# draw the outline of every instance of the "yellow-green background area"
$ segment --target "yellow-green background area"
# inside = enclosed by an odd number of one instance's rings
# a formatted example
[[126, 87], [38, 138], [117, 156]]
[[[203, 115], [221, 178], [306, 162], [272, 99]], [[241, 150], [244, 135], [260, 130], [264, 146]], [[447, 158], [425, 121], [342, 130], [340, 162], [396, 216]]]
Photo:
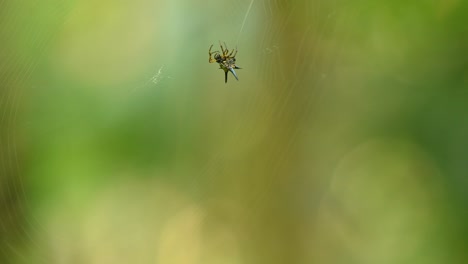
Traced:
[[[189, 1], [109, 1], [76, 0], [72, 1], [24, 1], [0, 0], [0, 263], [58, 263], [265, 264], [288, 263], [365, 264], [406, 263], [410, 264], [468, 263], [468, 9], [467, 0], [405, 1], [275, 0]], [[208, 62], [208, 49], [211, 44], [219, 51], [218, 40], [237, 50], [238, 82], [230, 75], [226, 85], [222, 69]]]

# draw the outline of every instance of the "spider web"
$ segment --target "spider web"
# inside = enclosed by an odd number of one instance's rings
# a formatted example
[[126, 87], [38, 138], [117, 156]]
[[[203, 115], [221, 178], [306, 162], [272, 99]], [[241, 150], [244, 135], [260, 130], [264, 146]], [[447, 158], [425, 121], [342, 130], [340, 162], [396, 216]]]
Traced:
[[[429, 154], [414, 142], [367, 139], [383, 130], [394, 131], [387, 125], [397, 120], [406, 124], [414, 121], [399, 118], [409, 112], [415, 120], [430, 100], [440, 94], [436, 86], [426, 94], [409, 88], [432, 81], [467, 79], [440, 69], [406, 63], [408, 57], [419, 60], [410, 49], [424, 50], [416, 55], [442, 54], [434, 61], [463, 74], [462, 63], [440, 49], [420, 48], [426, 43], [447, 47], [463, 53], [462, 41], [436, 27], [428, 31], [417, 20], [437, 24], [453, 12], [456, 1], [441, 8], [437, 21], [404, 13], [401, 3], [383, 6], [337, 1], [238, 0], [230, 1], [139, 1], [127, 2], [79, 0], [75, 1], [0, 1], [0, 241], [0, 263], [313, 263], [342, 263], [342, 259], [365, 263], [400, 262], [398, 258], [381, 253], [391, 243], [405, 260], [412, 258], [399, 244], [412, 249], [438, 247], [436, 262], [451, 262], [441, 256], [463, 257], [452, 244], [422, 243], [422, 238], [434, 235], [442, 241], [453, 239], [437, 228], [450, 221], [456, 227], [461, 227], [466, 215], [459, 216], [459, 223], [440, 215], [451, 214], [442, 209], [441, 173]], [[237, 50], [238, 82], [231, 76], [224, 84], [224, 74], [217, 65], [208, 63], [208, 48], [221, 42]], [[370, 190], [378, 190], [390, 197], [398, 184], [405, 185], [402, 193], [411, 201], [401, 205]], [[412, 180], [392, 177], [362, 160], [372, 160], [389, 168]], [[372, 201], [392, 204], [391, 211], [363, 209], [356, 205], [376, 206]], [[412, 230], [411, 241], [405, 244], [397, 234], [404, 236], [401, 226]], [[411, 5], [412, 10], [432, 10], [430, 6]], [[453, 135], [454, 142], [463, 142], [465, 135]], [[418, 175], [428, 175], [432, 181], [421, 180]], [[414, 213], [411, 206], [421, 208], [422, 214]], [[382, 179], [366, 178], [381, 173]], [[425, 219], [431, 219], [429, 224], [419, 225]]]
[[[98, 197], [99, 190], [114, 181], [100, 174], [103, 168], [84, 156], [91, 154], [81, 144], [97, 149], [90, 141], [97, 140], [99, 134], [113, 134], [120, 126], [118, 120], [150, 118], [143, 113], [163, 111], [159, 119], [163, 120], [175, 114], [174, 120], [166, 121], [165, 127], [158, 127], [164, 131], [175, 131], [182, 142], [192, 142], [197, 140], [180, 132], [187, 129], [195, 134], [204, 126], [210, 127], [212, 140], [210, 153], [202, 153], [201, 167], [192, 168], [201, 179], [182, 184], [188, 193], [197, 192], [219, 182], [213, 179], [226, 159], [242, 156], [258, 146], [267, 133], [268, 125], [255, 125], [255, 118], [269, 119], [279, 116], [286, 119], [288, 106], [294, 99], [294, 87], [306, 83], [313, 83], [304, 78], [305, 68], [316, 63], [312, 38], [321, 38], [330, 20], [320, 18], [332, 12], [323, 8], [320, 1], [306, 6], [318, 23], [307, 23], [307, 27], [295, 28], [289, 23], [302, 7], [291, 2], [283, 1], [236, 0], [224, 3], [220, 12], [219, 1], [209, 1], [208, 8], [186, 1], [173, 1], [164, 4], [141, 1], [131, 6], [98, 4], [87, 1], [39, 4], [32, 1], [23, 3], [5, 0], [1, 2], [2, 18], [0, 24], [1, 34], [8, 40], [4, 45], [0, 75], [3, 88], [0, 95], [0, 166], [1, 172], [0, 199], [3, 206], [0, 221], [3, 236], [0, 259], [2, 263], [57, 263], [71, 261], [74, 250], [82, 257], [89, 255], [84, 245], [72, 245], [71, 241], [81, 236], [70, 231], [78, 225], [86, 213], [76, 209], [92, 203], [92, 197]], [[207, 48], [218, 41], [227, 43], [230, 49], [237, 47], [239, 51], [237, 58], [241, 68], [238, 82], [230, 76], [228, 84], [224, 84], [222, 74], [215, 65], [207, 64]], [[187, 150], [183, 145], [175, 143], [168, 147], [177, 149], [167, 154], [173, 159], [158, 158], [167, 163], [184, 158], [183, 151], [197, 153], [196, 147]], [[204, 119], [200, 101], [208, 102], [208, 107], [216, 112], [209, 118], [219, 121], [224, 115], [229, 122], [212, 122]], [[290, 48], [282, 45], [281, 40], [291, 30], [298, 30], [299, 35]], [[267, 195], [254, 185], [252, 197], [257, 203]], [[297, 134], [293, 132], [291, 140], [285, 141], [284, 154], [274, 153], [285, 158]], [[204, 125], [196, 125], [188, 118], [191, 111]], [[275, 184], [275, 180], [265, 182], [266, 190]], [[26, 10], [34, 10], [28, 18], [21, 15]], [[182, 162], [192, 167], [195, 160], [190, 159]], [[163, 133], [159, 136], [166, 140], [172, 139]], [[109, 154], [94, 157], [96, 162]], [[296, 49], [289, 58], [288, 48]], [[143, 129], [140, 122], [136, 122], [137, 129]], [[298, 123], [299, 119], [292, 118], [289, 122]], [[231, 147], [244, 141], [240, 148]], [[73, 212], [60, 211], [67, 207]], [[212, 148], [219, 143], [223, 148]], [[92, 177], [102, 177], [93, 182]], [[151, 104], [161, 105], [152, 109]], [[274, 91], [283, 85], [285, 89]], [[265, 160], [267, 165], [274, 160]]]

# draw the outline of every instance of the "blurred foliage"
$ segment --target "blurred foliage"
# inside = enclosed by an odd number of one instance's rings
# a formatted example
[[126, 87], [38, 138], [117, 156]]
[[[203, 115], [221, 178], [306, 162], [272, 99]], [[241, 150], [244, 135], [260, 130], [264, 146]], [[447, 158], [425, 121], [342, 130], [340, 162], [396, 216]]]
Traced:
[[[467, 263], [468, 211], [467, 181], [468, 133], [468, 50], [468, 2], [459, 0], [410, 2], [404, 1], [260, 1], [240, 0], [228, 2], [207, 1], [202, 4], [191, 1], [19, 1], [4, 0], [0, 5], [0, 263], [269, 263]], [[231, 77], [226, 85], [217, 65], [208, 63], [208, 47], [224, 40], [229, 48], [238, 47], [239, 82]]]

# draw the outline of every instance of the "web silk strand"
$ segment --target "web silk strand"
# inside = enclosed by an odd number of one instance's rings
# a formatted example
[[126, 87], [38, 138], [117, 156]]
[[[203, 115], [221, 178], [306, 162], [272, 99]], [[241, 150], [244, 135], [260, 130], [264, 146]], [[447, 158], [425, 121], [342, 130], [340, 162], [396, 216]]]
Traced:
[[240, 37], [244, 27], [249, 14], [253, 4], [254, 0], [251, 0], [251, 1], [246, 13], [241, 27], [239, 33], [236, 43], [236, 47], [237, 45]]

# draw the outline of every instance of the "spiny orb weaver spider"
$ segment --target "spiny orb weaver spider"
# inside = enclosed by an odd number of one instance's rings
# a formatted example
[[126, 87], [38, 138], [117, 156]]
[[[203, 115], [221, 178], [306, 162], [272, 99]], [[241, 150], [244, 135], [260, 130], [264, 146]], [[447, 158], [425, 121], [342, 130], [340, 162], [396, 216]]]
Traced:
[[227, 83], [227, 81], [228, 71], [229, 71], [233, 74], [237, 81], [239, 79], [238, 78], [234, 69], [241, 69], [235, 64], [236, 60], [235, 57], [237, 53], [237, 48], [229, 52], [229, 51], [226, 44], [224, 43], [225, 47], [223, 47], [220, 42], [220, 45], [222, 53], [218, 51], [211, 51], [213, 45], [210, 46], [209, 51], [209, 63], [217, 62], [220, 66], [220, 69], [223, 69], [225, 72], [225, 83]]

